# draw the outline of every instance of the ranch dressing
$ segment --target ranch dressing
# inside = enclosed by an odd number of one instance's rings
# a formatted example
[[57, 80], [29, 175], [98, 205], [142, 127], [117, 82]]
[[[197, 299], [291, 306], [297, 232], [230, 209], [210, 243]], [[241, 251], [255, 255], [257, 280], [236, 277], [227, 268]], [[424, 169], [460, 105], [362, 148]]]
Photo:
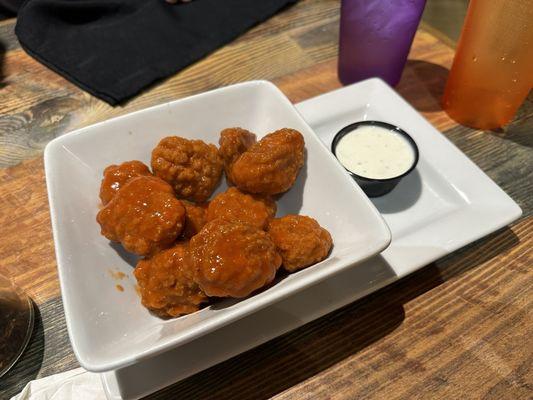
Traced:
[[335, 147], [335, 152], [338, 159], [344, 167], [353, 173], [362, 177], [373, 179], [387, 179], [399, 176], [406, 172], [412, 166], [415, 161], [415, 153], [411, 145], [404, 136], [391, 130], [379, 126], [363, 125], [348, 133], [342, 137]]

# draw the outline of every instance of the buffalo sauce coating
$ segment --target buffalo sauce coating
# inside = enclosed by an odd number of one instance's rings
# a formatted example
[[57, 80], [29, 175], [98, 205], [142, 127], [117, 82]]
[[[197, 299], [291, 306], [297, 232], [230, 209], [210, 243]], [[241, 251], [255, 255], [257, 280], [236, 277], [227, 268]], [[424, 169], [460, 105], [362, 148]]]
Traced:
[[126, 250], [139, 255], [148, 255], [163, 248], [171, 246], [183, 229], [185, 210], [180, 201], [175, 198], [172, 187], [159, 178], [142, 176], [129, 180], [105, 207], [101, 209], [97, 216], [97, 220], [101, 227], [102, 234], [111, 241], [120, 241]]
[[276, 211], [276, 205], [274, 201], [268, 197], [263, 197], [255, 195], [251, 195], [240, 192], [237, 188], [231, 186], [227, 191], [216, 196], [209, 204], [207, 211], [207, 221], [211, 221], [217, 218], [221, 218], [229, 221], [233, 221], [237, 220], [248, 223], [262, 229], [266, 229], [269, 221], [274, 218]]
[[219, 153], [224, 163], [224, 167], [228, 181], [231, 183], [231, 167], [234, 161], [243, 153], [249, 149], [252, 145], [256, 143], [256, 135], [245, 129], [235, 127], [233, 128], [228, 128], [221, 131], [219, 142]]
[[191, 140], [176, 136], [170, 136], [162, 139], [152, 151], [151, 164], [154, 174], [172, 185], [177, 196], [181, 199], [185, 199], [196, 202], [206, 202], [217, 186], [221, 178], [223, 169], [223, 162], [215, 145], [206, 143], [200, 140]]
[[264, 286], [273, 280], [277, 270], [281, 264], [281, 257], [277, 252], [274, 244], [266, 232], [254, 226], [238, 221], [230, 222], [219, 218], [207, 223], [199, 234], [192, 238], [190, 244], [190, 253], [191, 261], [194, 272], [194, 279], [208, 296], [241, 298]]
[[206, 204], [196, 204], [183, 200], [182, 203], [185, 208], [185, 225], [181, 236], [185, 239], [190, 239], [200, 231], [206, 223]]
[[284, 128], [267, 135], [239, 156], [231, 166], [230, 176], [233, 183], [242, 191], [256, 194], [269, 195], [279, 194], [290, 189], [294, 183], [300, 170], [304, 163], [304, 140], [301, 133], [292, 129]]
[[269, 225], [268, 232], [282, 257], [283, 261], [283, 267], [290, 272], [293, 272], [321, 261], [326, 258], [332, 246], [332, 239], [330, 233], [319, 225], [317, 221], [310, 217], [299, 215], [289, 215], [272, 220]]
[[144, 163], [134, 160], [125, 162], [119, 165], [109, 165], [104, 171], [100, 189], [100, 198], [103, 205], [106, 205], [120, 189], [120, 188], [132, 178], [140, 176], [150, 176], [151, 173], [148, 167]]
[[187, 244], [179, 243], [171, 248], [162, 251], [149, 258], [139, 261], [134, 273], [137, 280], [142, 303], [146, 307], [162, 317], [173, 317], [197, 311], [202, 303], [207, 301], [207, 297], [192, 279], [187, 260]]

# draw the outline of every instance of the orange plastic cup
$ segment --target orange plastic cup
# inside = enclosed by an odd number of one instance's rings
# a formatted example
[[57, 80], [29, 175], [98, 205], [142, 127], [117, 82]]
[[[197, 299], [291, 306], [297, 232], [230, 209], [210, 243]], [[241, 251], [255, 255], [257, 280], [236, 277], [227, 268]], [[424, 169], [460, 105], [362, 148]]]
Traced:
[[443, 99], [443, 107], [450, 117], [464, 125], [480, 129], [494, 129], [509, 123], [533, 86], [533, 2], [529, 0], [471, 0], [453, 63], [446, 86]]

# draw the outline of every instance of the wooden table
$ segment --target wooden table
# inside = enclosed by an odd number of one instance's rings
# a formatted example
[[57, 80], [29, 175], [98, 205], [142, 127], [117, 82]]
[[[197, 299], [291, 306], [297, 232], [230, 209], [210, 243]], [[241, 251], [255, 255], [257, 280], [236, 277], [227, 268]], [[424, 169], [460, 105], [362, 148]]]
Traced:
[[[378, 292], [307, 325], [159, 392], [152, 398], [215, 399], [260, 399], [274, 397], [280, 399], [369, 398], [524, 399], [533, 397], [532, 285], [533, 205], [533, 102], [528, 99], [511, 126], [500, 132], [482, 132], [459, 126], [440, 109], [439, 100], [454, 51], [423, 27], [418, 32], [398, 91], [520, 204], [525, 214], [518, 222], [471, 245]], [[0, 22], [0, 43], [4, 48], [0, 93], [0, 272], [10, 276], [31, 295], [38, 307], [36, 327], [29, 347], [16, 367], [0, 380], [0, 398], [5, 399], [18, 392], [30, 380], [77, 367], [67, 336], [59, 290], [43, 170], [42, 149], [49, 140], [71, 130], [129, 112], [235, 82], [258, 78], [273, 80], [294, 103], [339, 87], [336, 75], [338, 0], [306, 0], [274, 17], [202, 61], [159, 84], [123, 106], [113, 108], [97, 100], [33, 60], [20, 47], [13, 33], [14, 20]]]

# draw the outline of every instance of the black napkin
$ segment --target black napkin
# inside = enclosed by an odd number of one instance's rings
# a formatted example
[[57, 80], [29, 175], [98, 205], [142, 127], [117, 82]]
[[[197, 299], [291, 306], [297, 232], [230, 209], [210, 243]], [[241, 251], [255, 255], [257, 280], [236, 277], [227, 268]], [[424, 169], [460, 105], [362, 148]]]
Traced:
[[288, 4], [294, 3], [298, 0], [195, 0], [189, 3], [170, 5], [162, 0], [28, 0], [20, 10], [15, 31], [22, 46], [30, 55], [90, 93], [113, 105], [121, 102], [135, 95], [153, 82], [173, 74], [225, 44], [256, 24], [266, 19]]

